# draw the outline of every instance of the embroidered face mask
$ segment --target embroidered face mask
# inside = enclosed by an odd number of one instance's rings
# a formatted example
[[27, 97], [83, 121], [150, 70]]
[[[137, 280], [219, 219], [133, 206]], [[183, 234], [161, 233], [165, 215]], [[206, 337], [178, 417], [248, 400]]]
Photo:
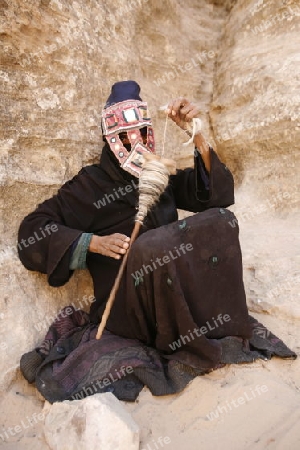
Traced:
[[[103, 110], [102, 115], [102, 130], [105, 137], [110, 148], [120, 163], [120, 166], [126, 171], [139, 178], [142, 167], [144, 153], [155, 153], [155, 144], [152, 123], [147, 107], [147, 103], [137, 100], [126, 100], [112, 105]], [[120, 137], [121, 133], [126, 133], [131, 146], [131, 150], [127, 150]], [[144, 145], [141, 129], [147, 129], [147, 139]]]

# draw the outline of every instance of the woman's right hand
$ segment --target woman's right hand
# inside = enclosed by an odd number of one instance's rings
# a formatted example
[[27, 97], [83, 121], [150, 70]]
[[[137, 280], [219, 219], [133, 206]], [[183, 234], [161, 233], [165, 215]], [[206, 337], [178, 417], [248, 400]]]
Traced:
[[114, 233], [114, 234], [106, 236], [102, 236], [94, 235], [93, 236], [90, 242], [89, 249], [90, 252], [97, 253], [116, 259], [120, 259], [122, 255], [124, 255], [129, 247], [130, 239], [129, 237], [123, 234], [118, 233]]

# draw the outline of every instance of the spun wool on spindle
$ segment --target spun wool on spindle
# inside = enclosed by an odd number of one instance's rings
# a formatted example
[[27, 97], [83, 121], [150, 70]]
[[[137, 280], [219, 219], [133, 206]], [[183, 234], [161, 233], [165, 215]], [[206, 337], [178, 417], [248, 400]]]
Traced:
[[160, 160], [154, 159], [145, 161], [143, 165], [143, 169], [141, 172], [139, 179], [139, 203], [138, 212], [136, 215], [135, 221], [142, 223], [147, 214], [149, 210], [158, 200], [160, 196], [164, 191], [168, 184], [170, 172], [164, 163]]

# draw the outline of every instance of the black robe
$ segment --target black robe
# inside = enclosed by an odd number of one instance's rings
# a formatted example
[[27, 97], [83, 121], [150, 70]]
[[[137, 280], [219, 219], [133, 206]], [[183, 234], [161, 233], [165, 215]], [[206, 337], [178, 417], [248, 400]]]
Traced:
[[[18, 237], [18, 251], [20, 260], [27, 269], [47, 274], [49, 285], [56, 287], [64, 285], [73, 273], [69, 268], [73, 242], [84, 232], [90, 232], [102, 236], [118, 232], [130, 236], [134, 225], [134, 218], [138, 201], [138, 193], [137, 189], [118, 198], [114, 194], [118, 189], [133, 185], [139, 181], [118, 167], [108, 147], [106, 145], [102, 152], [100, 163], [85, 167], [72, 179], [64, 184], [55, 195], [38, 206], [35, 211], [25, 217], [20, 226]], [[141, 233], [178, 220], [177, 208], [194, 212], [200, 212], [213, 207], [225, 207], [234, 203], [234, 187], [233, 178], [227, 167], [221, 163], [215, 152], [211, 149], [211, 171], [209, 179], [209, 193], [206, 189], [199, 173], [201, 165], [200, 156], [195, 157], [195, 169], [178, 170], [176, 175], [170, 177], [170, 183], [157, 204], [147, 216]], [[93, 278], [95, 289], [95, 295], [98, 301], [97, 306], [106, 298], [121, 262], [103, 256], [89, 253], [87, 263]], [[56, 224], [58, 230], [50, 234], [44, 231], [45, 237], [28, 246], [28, 239], [37, 235], [41, 238], [43, 229], [50, 224]], [[105, 206], [95, 207], [99, 200], [107, 199], [110, 194], [116, 199], [107, 201]]]
[[[258, 357], [275, 354], [285, 357], [296, 356], [278, 339], [278, 347], [252, 333], [254, 327], [261, 333], [260, 325], [248, 315], [242, 275], [242, 260], [238, 237], [238, 227], [233, 214], [225, 208], [234, 202], [234, 186], [232, 174], [211, 148], [211, 169], [208, 190], [200, 173], [205, 169], [200, 156], [195, 156], [194, 168], [179, 170], [176, 175], [170, 177], [169, 185], [157, 204], [147, 215], [139, 237], [132, 247], [125, 272], [106, 329], [119, 337], [121, 347], [129, 350], [124, 359], [144, 367], [143, 372], [136, 368], [135, 375], [139, 380], [134, 396], [145, 382], [156, 395], [176, 392], [184, 387], [189, 380], [180, 371], [179, 381], [174, 382], [173, 368], [178, 366], [160, 364], [160, 375], [146, 360], [154, 349], [167, 361], [193, 368], [202, 374], [225, 363], [253, 360]], [[63, 185], [56, 195], [41, 204], [22, 221], [19, 231], [19, 258], [27, 269], [46, 273], [51, 286], [63, 286], [73, 274], [69, 267], [74, 244], [83, 231], [105, 236], [116, 232], [131, 236], [138, 202], [138, 191], [127, 187], [136, 185], [138, 180], [121, 169], [106, 145], [99, 164], [85, 167], [74, 178]], [[114, 342], [106, 348], [106, 339], [93, 342], [96, 332], [94, 324], [99, 322], [120, 264], [119, 260], [88, 252], [87, 265], [93, 279], [96, 300], [91, 307], [88, 332], [93, 355], [87, 355], [85, 348], [87, 341], [79, 342], [87, 331], [74, 328], [76, 338], [71, 342], [53, 330], [63, 326], [55, 323], [47, 335], [57, 336], [57, 343], [37, 372], [37, 387], [49, 401], [63, 400], [80, 387], [100, 378], [99, 361], [109, 352], [113, 363], [120, 362], [120, 354]], [[34, 379], [40, 356], [34, 351], [23, 356], [21, 363], [22, 372], [29, 381]], [[62, 365], [60, 360], [76, 350], [83, 369], [79, 376], [76, 360], [67, 358]], [[199, 213], [178, 222], [177, 208]], [[166, 265], [154, 264], [173, 251], [174, 256]], [[192, 251], [177, 256], [181, 245], [192, 247]], [[46, 347], [55, 345], [52, 337], [43, 343]], [[123, 392], [118, 398], [130, 399], [130, 395]], [[101, 375], [106, 373], [104, 358]], [[42, 234], [44, 238], [32, 239]], [[143, 267], [144, 273], [137, 277]], [[131, 342], [140, 342], [142, 347]], [[44, 386], [48, 379], [48, 389]], [[51, 225], [54, 231], [49, 233]]]

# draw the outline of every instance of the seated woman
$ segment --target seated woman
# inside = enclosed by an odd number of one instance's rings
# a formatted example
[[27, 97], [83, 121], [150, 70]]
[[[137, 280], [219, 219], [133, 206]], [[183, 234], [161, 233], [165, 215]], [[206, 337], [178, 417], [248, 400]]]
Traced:
[[[102, 115], [102, 127], [105, 144], [101, 154], [100, 163], [83, 168], [78, 175], [63, 185], [56, 195], [41, 204], [22, 221], [19, 232], [19, 257], [27, 269], [46, 273], [50, 286], [62, 286], [69, 280], [75, 270], [88, 268], [93, 280], [95, 299], [88, 314], [74, 310], [71, 314], [54, 322], [41, 345], [21, 358], [21, 370], [30, 383], [35, 381], [39, 390], [51, 402], [111, 390], [120, 399], [134, 400], [145, 383], [155, 395], [179, 392], [193, 377], [230, 363], [252, 361], [257, 358], [270, 358], [273, 354], [284, 357], [296, 357], [283, 343], [248, 314], [242, 275], [242, 260], [238, 236], [238, 227], [229, 226], [235, 216], [225, 208], [234, 202], [233, 176], [199, 132], [192, 138], [195, 146], [194, 168], [188, 168], [170, 176], [169, 184], [157, 203], [148, 213], [138, 238], [132, 245], [127, 264], [103, 337], [99, 341], [94, 338], [123, 256], [128, 250], [139, 198], [138, 188], [141, 155], [155, 153], [154, 134], [146, 103], [141, 100], [139, 86], [134, 80], [115, 83]], [[167, 114], [183, 130], [200, 111], [186, 99], [180, 98], [169, 104]], [[198, 213], [178, 222], [177, 208]], [[44, 236], [30, 245], [24, 244], [40, 229]]]

